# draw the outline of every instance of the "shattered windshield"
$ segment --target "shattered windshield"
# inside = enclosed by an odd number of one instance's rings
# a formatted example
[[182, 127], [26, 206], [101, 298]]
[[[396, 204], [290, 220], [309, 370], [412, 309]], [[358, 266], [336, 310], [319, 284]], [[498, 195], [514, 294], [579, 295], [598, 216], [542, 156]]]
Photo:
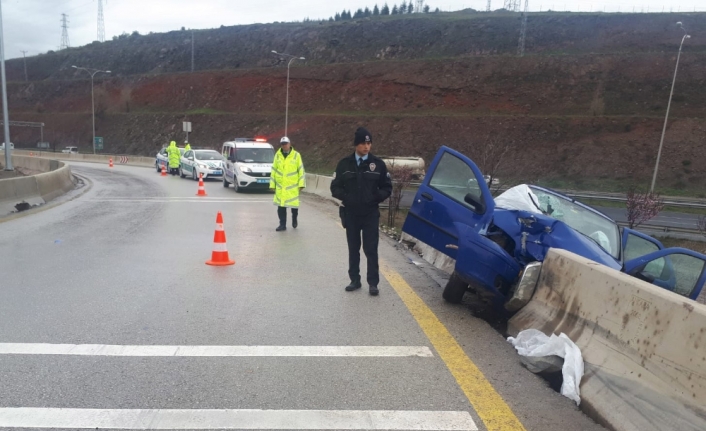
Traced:
[[618, 259], [620, 254], [620, 237], [619, 228], [615, 222], [563, 197], [549, 193], [541, 189], [531, 187], [533, 193], [537, 196], [539, 207], [543, 213], [565, 223], [572, 228], [590, 238], [615, 258]]

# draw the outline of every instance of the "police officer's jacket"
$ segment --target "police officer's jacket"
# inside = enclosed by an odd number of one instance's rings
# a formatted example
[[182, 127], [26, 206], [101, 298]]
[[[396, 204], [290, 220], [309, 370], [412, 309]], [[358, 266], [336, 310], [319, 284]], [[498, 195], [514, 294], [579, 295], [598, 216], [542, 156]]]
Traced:
[[366, 214], [378, 209], [378, 205], [389, 197], [392, 191], [392, 182], [385, 163], [379, 158], [369, 153], [367, 159], [362, 161], [358, 167], [356, 154], [354, 153], [344, 158], [338, 163], [330, 188], [333, 197], [341, 200], [348, 211], [354, 214]]
[[270, 189], [275, 189], [274, 204], [283, 207], [298, 208], [300, 203], [299, 198], [299, 189], [306, 186], [304, 167], [300, 153], [291, 148], [289, 153], [285, 156], [281, 148], [276, 153], [273, 162], [271, 170]]

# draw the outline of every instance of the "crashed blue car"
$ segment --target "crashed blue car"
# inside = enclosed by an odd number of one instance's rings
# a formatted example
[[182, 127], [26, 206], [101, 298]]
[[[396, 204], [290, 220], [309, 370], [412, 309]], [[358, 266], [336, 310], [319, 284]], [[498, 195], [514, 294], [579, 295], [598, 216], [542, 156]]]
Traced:
[[542, 187], [523, 185], [512, 188], [494, 199], [480, 170], [470, 159], [448, 147], [442, 147], [435, 157], [415, 197], [403, 227], [404, 232], [455, 260], [455, 268], [443, 292], [444, 300], [459, 303], [466, 292], [473, 292], [485, 302], [504, 313], [517, 311], [531, 299], [547, 252], [551, 247], [567, 250], [599, 263], [692, 299], [698, 298], [706, 281], [706, 255], [685, 248], [666, 248], [656, 239], [631, 229], [619, 227], [615, 221], [600, 212], [569, 197]]

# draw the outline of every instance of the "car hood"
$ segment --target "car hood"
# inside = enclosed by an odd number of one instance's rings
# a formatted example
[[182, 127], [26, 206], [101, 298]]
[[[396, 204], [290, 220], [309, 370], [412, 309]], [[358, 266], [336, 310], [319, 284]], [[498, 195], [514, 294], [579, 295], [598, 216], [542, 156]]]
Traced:
[[522, 210], [515, 210], [496, 208], [492, 224], [496, 226], [512, 238], [515, 243], [513, 257], [524, 264], [534, 261], [543, 261], [550, 248], [560, 248], [574, 253], [614, 269], [621, 270], [623, 266], [595, 242], [561, 221], [544, 215]]

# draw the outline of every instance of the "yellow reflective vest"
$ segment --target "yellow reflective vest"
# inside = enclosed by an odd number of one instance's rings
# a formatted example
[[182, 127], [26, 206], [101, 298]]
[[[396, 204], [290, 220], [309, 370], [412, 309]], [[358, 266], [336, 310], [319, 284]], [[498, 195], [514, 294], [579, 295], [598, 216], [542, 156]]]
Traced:
[[292, 148], [286, 158], [280, 148], [275, 155], [272, 167], [270, 182], [270, 188], [275, 190], [274, 203], [276, 206], [299, 208], [299, 189], [306, 187], [305, 177], [305, 173], [301, 155]]
[[172, 141], [167, 149], [168, 158], [169, 162], [169, 168], [179, 168], [181, 154], [178, 147], [176, 146], [176, 142]]

